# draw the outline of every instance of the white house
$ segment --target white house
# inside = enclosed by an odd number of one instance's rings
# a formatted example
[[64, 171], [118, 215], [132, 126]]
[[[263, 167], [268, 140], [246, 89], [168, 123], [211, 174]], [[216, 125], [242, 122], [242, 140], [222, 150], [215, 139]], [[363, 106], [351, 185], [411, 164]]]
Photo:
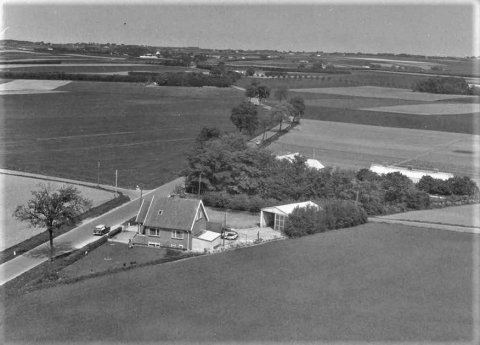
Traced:
[[305, 201], [307, 202], [302, 202], [270, 207], [262, 208], [260, 214], [260, 227], [273, 227], [274, 230], [280, 231], [284, 230], [285, 221], [288, 216], [292, 213], [295, 208], [304, 208], [309, 206], [317, 208], [320, 206], [310, 201]]
[[[319, 161], [315, 159], [309, 159], [311, 158], [307, 159], [305, 163], [307, 167], [312, 168], [318, 170], [324, 169], [324, 165]], [[302, 156], [298, 153], [294, 153], [285, 155], [277, 156], [276, 155], [276, 159], [281, 160], [288, 160], [292, 163], [294, 161], [296, 156]]]
[[435, 179], [446, 180], [450, 178], [454, 177], [454, 175], [449, 173], [433, 171], [425, 170], [412, 169], [400, 167], [392, 166], [387, 166], [376, 164], [372, 164], [369, 170], [376, 173], [380, 175], [388, 174], [389, 173], [398, 172], [406, 176], [415, 183], [418, 183], [423, 176], [430, 176]]

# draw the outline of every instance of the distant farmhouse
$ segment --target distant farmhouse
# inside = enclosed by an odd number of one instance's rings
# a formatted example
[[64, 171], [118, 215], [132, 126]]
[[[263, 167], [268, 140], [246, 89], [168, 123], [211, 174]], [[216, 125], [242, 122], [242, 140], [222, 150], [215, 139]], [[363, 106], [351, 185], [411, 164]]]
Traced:
[[387, 166], [376, 164], [372, 164], [369, 170], [376, 173], [380, 175], [388, 174], [389, 173], [398, 172], [408, 177], [413, 183], [418, 183], [423, 176], [429, 176], [435, 179], [446, 180], [455, 176], [449, 173], [433, 171], [425, 170], [412, 169], [393, 166]]
[[205, 249], [210, 250], [220, 245], [221, 225], [215, 224], [210, 223], [208, 216], [202, 201], [194, 199], [185, 199], [177, 197], [163, 198], [157, 198], [154, 196], [151, 201], [143, 200], [142, 204], [135, 220], [139, 225], [139, 230], [132, 241], [132, 245], [140, 245], [152, 247], [167, 247], [187, 250], [202, 251]]

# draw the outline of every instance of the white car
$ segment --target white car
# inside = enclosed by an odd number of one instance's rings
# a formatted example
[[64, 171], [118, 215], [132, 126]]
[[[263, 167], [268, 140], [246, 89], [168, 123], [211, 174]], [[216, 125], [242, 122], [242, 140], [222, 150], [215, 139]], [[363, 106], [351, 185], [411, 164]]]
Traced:
[[234, 240], [238, 238], [238, 234], [237, 232], [230, 229], [227, 229], [222, 232], [221, 238], [224, 239], [230, 240]]
[[96, 226], [95, 227], [93, 231], [93, 235], [97, 235], [101, 236], [108, 233], [110, 231], [110, 227], [105, 226], [107, 225], [101, 224]]

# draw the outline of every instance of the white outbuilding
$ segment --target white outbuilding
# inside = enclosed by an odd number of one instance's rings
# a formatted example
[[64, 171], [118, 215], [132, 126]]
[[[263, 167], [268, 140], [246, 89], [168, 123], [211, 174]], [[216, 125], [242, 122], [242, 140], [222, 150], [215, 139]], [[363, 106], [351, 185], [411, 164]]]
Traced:
[[[320, 170], [324, 168], [324, 165], [319, 161], [315, 159], [312, 159], [308, 158], [305, 163], [306, 166], [313, 169]], [[299, 153], [291, 153], [293, 154], [289, 154], [277, 156], [276, 155], [276, 159], [281, 160], [287, 160], [291, 162], [293, 162], [294, 161], [296, 156], [302, 157]]]
[[305, 201], [307, 202], [302, 202], [270, 207], [262, 208], [260, 214], [260, 227], [271, 227], [275, 230], [280, 231], [284, 231], [285, 222], [286, 218], [292, 213], [295, 208], [305, 208], [309, 206], [312, 207], [319, 208], [319, 206], [311, 201]]
[[418, 183], [423, 176], [429, 176], [435, 179], [446, 180], [455, 176], [449, 173], [434, 171], [414, 169], [405, 168], [393, 166], [387, 166], [376, 164], [372, 164], [369, 170], [378, 174], [382, 175], [390, 173], [398, 172], [406, 176], [413, 182]]

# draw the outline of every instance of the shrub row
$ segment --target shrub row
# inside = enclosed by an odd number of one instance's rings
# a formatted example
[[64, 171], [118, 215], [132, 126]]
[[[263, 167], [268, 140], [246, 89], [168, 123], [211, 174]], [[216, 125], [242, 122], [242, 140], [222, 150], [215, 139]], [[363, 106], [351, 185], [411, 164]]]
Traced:
[[259, 212], [261, 208], [275, 205], [279, 202], [277, 199], [269, 198], [271, 199], [265, 199], [258, 195], [236, 194], [230, 194], [226, 192], [213, 192], [208, 192], [202, 195], [202, 199], [205, 205], [218, 208], [230, 209], [242, 211]]
[[56, 72], [20, 72], [4, 71], [0, 73], [0, 78], [13, 79], [31, 79], [54, 80], [89, 81], [114, 82], [130, 82], [143, 83], [151, 81], [155, 81], [158, 85], [167, 86], [191, 86], [198, 87], [205, 86], [228, 87], [234, 83], [239, 77], [231, 73], [225, 76], [214, 77], [200, 73], [180, 72], [167, 72], [159, 74], [155, 74], [142, 72], [131, 72], [127, 75], [113, 75], [72, 73]]
[[471, 95], [472, 91], [468, 85], [468, 84], [463, 78], [453, 77], [434, 77], [419, 81], [414, 87], [412, 91], [426, 92], [440, 94], [450, 94]]
[[284, 234], [291, 238], [314, 234], [336, 229], [350, 227], [366, 223], [367, 221], [367, 215], [364, 209], [352, 201], [342, 200], [326, 200], [316, 203], [322, 206], [318, 209], [315, 207], [309, 206], [305, 208], [297, 208], [290, 214], [285, 223]]
[[472, 196], [478, 194], [479, 190], [474, 181], [467, 177], [460, 177], [456, 176], [447, 180], [435, 179], [430, 176], [423, 176], [417, 184], [418, 189], [430, 194], [439, 195], [461, 195]]

